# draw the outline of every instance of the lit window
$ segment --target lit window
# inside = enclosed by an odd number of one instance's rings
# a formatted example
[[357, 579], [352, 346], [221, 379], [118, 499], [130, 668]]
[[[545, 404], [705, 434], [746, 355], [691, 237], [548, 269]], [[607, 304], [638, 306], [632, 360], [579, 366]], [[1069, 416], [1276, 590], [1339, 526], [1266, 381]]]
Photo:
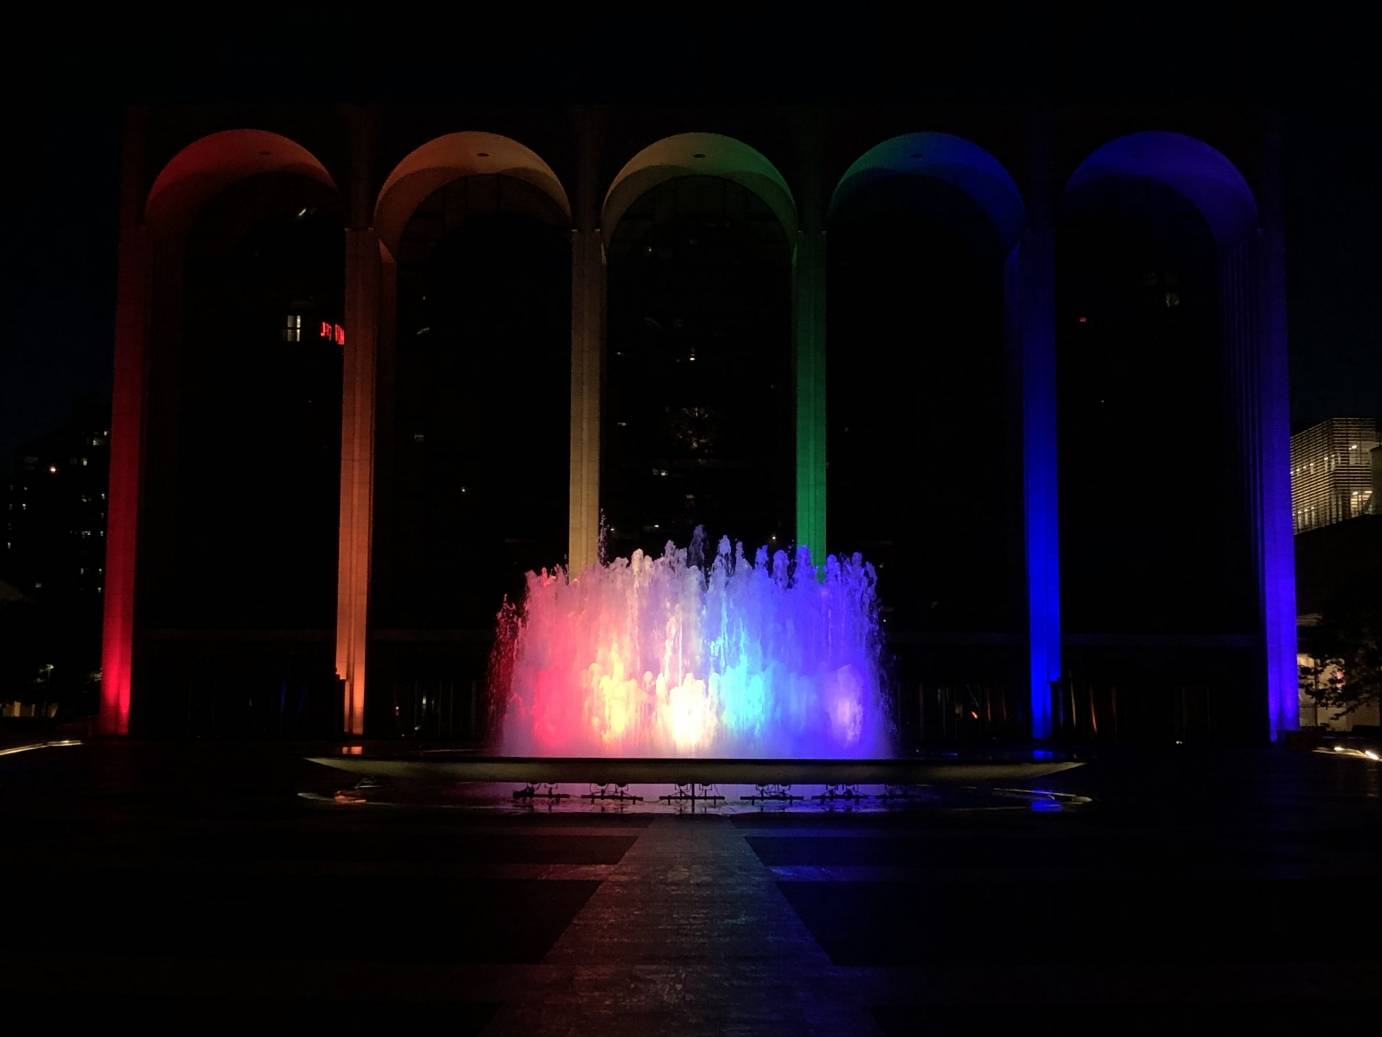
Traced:
[[286, 315], [285, 324], [282, 333], [282, 339], [286, 342], [301, 342], [302, 316], [294, 314]]

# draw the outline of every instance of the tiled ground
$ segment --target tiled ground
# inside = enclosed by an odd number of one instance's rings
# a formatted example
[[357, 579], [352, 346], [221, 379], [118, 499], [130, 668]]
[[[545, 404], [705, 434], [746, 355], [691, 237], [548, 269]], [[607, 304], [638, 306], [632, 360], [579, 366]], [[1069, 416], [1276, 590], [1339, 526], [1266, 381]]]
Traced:
[[1046, 787], [1091, 798], [1049, 801], [979, 789], [933, 789], [903, 809], [725, 806], [695, 815], [573, 800], [518, 809], [503, 788], [483, 798], [411, 786], [366, 790], [363, 804], [335, 800], [342, 778], [279, 748], [106, 745], [47, 750], [0, 758], [0, 910], [5, 921], [0, 987], [7, 1034], [136, 1020], [139, 1033], [395, 1032], [405, 1026], [455, 1034], [751, 1034], [962, 1033], [1053, 1027], [1065, 1033], [1300, 1031], [1373, 1018], [1382, 1006], [1382, 768], [1367, 761], [1267, 752], [1106, 760], [1053, 778]]

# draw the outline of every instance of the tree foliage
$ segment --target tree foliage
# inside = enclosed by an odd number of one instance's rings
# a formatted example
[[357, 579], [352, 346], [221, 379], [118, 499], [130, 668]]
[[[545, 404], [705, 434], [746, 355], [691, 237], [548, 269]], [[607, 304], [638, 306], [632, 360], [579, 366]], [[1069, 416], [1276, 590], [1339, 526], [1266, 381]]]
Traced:
[[1303, 687], [1319, 706], [1336, 710], [1334, 719], [1340, 719], [1366, 705], [1379, 703], [1382, 692], [1382, 603], [1350, 603], [1338, 606], [1322, 615], [1318, 624], [1301, 628], [1300, 649], [1306, 658], [1300, 666]]

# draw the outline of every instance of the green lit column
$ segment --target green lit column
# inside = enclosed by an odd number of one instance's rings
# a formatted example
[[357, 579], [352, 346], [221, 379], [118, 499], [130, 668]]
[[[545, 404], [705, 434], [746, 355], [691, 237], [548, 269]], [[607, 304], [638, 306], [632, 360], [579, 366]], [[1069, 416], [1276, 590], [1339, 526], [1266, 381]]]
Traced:
[[826, 243], [824, 231], [797, 231], [793, 256], [793, 337], [795, 378], [796, 452], [796, 544], [809, 547], [817, 564], [824, 563], [826, 548]]

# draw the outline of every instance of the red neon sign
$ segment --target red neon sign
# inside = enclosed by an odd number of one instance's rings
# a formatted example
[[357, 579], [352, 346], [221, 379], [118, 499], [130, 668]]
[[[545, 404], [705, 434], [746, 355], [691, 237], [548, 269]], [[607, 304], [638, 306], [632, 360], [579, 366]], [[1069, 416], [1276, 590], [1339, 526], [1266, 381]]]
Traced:
[[320, 324], [319, 337], [335, 342], [335, 344], [344, 346], [345, 341], [345, 331], [341, 324], [334, 324], [330, 322], [322, 321]]

